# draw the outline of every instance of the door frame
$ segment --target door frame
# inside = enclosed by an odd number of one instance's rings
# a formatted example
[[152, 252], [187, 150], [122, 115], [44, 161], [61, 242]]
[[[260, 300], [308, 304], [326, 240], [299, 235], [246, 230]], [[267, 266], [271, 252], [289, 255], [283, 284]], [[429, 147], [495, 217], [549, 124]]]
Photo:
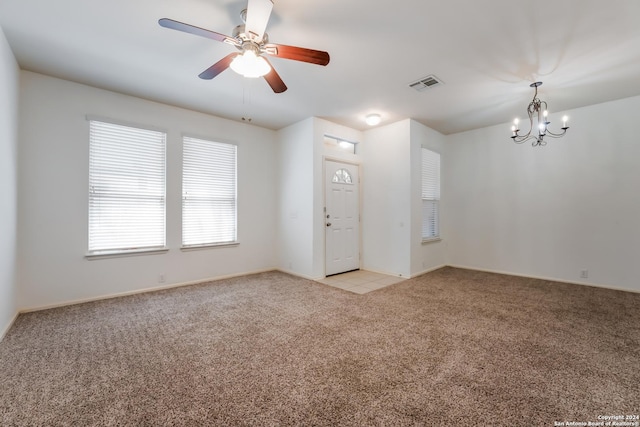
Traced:
[[326, 198], [327, 192], [327, 175], [326, 162], [329, 161], [346, 164], [357, 167], [358, 169], [358, 204], [358, 211], [359, 215], [358, 228], [359, 233], [358, 240], [358, 269], [362, 269], [362, 201], [363, 195], [362, 180], [362, 162], [346, 160], [338, 157], [328, 156], [324, 155], [322, 160], [323, 170], [323, 184], [322, 188], [323, 196], [322, 224], [324, 236], [323, 241], [323, 274], [326, 279], [326, 272], [327, 260], [326, 255], [327, 243], [326, 220], [326, 208], [327, 202]]

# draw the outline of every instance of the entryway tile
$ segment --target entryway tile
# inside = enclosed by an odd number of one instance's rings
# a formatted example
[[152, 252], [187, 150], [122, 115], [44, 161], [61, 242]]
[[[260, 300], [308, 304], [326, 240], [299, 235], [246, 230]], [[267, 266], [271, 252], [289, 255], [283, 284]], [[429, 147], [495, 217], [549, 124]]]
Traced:
[[334, 275], [317, 281], [323, 284], [358, 294], [363, 294], [395, 284], [405, 280], [405, 278], [393, 276], [362, 270], [347, 272], [342, 274]]

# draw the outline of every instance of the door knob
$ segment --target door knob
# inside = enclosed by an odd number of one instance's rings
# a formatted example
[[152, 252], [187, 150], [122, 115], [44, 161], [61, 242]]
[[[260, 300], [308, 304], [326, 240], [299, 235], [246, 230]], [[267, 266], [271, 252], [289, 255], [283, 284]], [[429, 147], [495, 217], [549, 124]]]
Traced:
[[332, 225], [329, 221], [327, 224], [326, 222], [326, 226], [329, 227]]

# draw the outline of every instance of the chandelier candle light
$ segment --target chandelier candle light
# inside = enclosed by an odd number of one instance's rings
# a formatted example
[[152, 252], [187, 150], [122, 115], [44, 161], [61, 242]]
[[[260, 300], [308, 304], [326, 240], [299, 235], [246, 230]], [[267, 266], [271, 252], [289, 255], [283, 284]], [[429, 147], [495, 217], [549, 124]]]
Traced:
[[[568, 116], [562, 118], [563, 123], [561, 133], [554, 133], [548, 129], [549, 122], [548, 117], [547, 102], [537, 99], [537, 88], [542, 85], [542, 82], [536, 82], [529, 85], [535, 89], [535, 93], [533, 99], [528, 106], [527, 111], [530, 123], [530, 129], [525, 135], [519, 135], [519, 119], [516, 118], [512, 127], [512, 138], [514, 142], [520, 144], [528, 140], [533, 140], [532, 146], [543, 146], [547, 144], [543, 137], [548, 136], [555, 138], [563, 137], [569, 127], [567, 126]], [[531, 133], [534, 131], [534, 119], [537, 121], [537, 135]]]

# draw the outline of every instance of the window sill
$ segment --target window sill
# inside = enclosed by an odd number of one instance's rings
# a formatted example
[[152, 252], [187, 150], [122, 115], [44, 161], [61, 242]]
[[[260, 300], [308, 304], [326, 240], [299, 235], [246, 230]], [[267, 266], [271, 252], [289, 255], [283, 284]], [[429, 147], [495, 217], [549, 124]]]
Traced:
[[432, 237], [434, 238], [423, 239], [421, 243], [424, 245], [425, 244], [436, 242], [438, 242], [442, 240], [441, 237]]
[[103, 251], [92, 253], [85, 254], [85, 258], [89, 260], [94, 260], [112, 258], [135, 256], [148, 255], [163, 254], [168, 252], [170, 248], [154, 248], [150, 249], [139, 249], [135, 250], [115, 251]]
[[187, 246], [183, 246], [179, 249], [182, 251], [190, 251], [203, 250], [215, 248], [226, 247], [232, 247], [237, 246], [241, 243], [237, 241], [233, 241], [235, 242], [230, 242], [211, 244], [199, 245]]

